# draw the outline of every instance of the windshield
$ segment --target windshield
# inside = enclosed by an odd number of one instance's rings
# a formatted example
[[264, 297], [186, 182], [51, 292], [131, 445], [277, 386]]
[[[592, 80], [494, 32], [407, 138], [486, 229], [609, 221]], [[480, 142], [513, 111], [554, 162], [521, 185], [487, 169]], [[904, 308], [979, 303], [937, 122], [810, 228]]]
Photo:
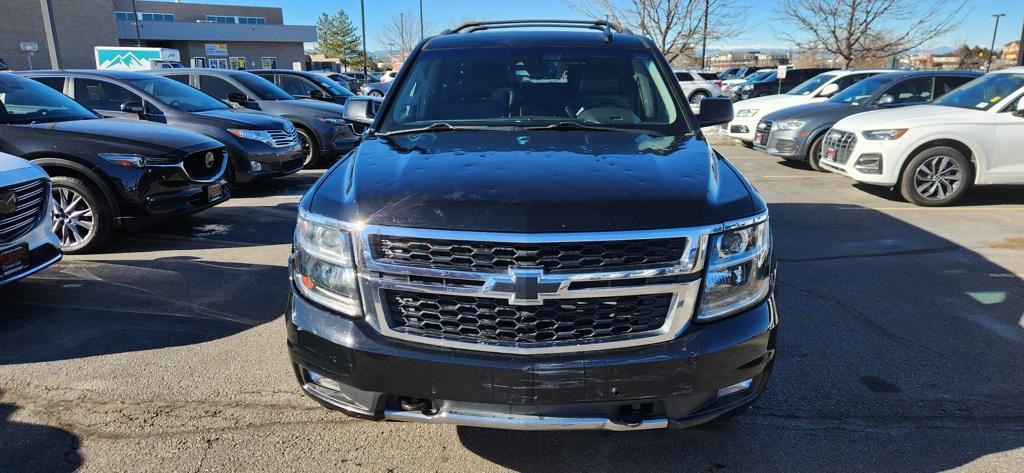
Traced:
[[324, 76], [316, 76], [311, 78], [322, 87], [328, 90], [334, 96], [353, 96], [355, 95], [336, 82]]
[[[689, 130], [668, 85], [651, 52], [605, 48], [563, 48], [530, 47], [526, 48], [501, 48], [429, 50], [418, 56], [400, 89], [391, 90], [393, 102], [381, 126], [382, 132], [419, 128], [437, 123], [501, 127], [518, 126], [528, 127], [553, 125], [565, 122], [646, 131], [667, 135], [686, 134]], [[561, 127], [567, 130], [579, 130], [579, 127]]]
[[756, 82], [761, 80], [767, 76], [774, 73], [774, 71], [759, 71], [745, 77], [744, 79], [748, 82]]
[[881, 76], [877, 76], [862, 80], [833, 96], [829, 101], [837, 103], [843, 103], [853, 105], [859, 105], [872, 96], [881, 88], [892, 82], [892, 79]]
[[275, 101], [282, 100], [292, 100], [295, 98], [269, 81], [261, 77], [254, 74], [245, 73], [236, 75], [235, 79], [247, 88], [261, 100], [271, 100]]
[[802, 83], [786, 94], [805, 96], [810, 94], [836, 76], [833, 74], [820, 74]]
[[947, 106], [980, 110], [986, 110], [998, 103], [1004, 98], [1012, 94], [1024, 86], [1024, 74], [1016, 73], [996, 73], [982, 76], [967, 83], [933, 102], [933, 104]]
[[68, 97], [39, 82], [7, 74], [0, 74], [0, 124], [21, 124], [57, 122], [99, 118], [96, 114]]
[[228, 109], [229, 107], [222, 102], [198, 90], [171, 79], [160, 77], [149, 78], [128, 80], [128, 82], [142, 90], [152, 95], [159, 101], [176, 109], [187, 112], [198, 112], [214, 110]]

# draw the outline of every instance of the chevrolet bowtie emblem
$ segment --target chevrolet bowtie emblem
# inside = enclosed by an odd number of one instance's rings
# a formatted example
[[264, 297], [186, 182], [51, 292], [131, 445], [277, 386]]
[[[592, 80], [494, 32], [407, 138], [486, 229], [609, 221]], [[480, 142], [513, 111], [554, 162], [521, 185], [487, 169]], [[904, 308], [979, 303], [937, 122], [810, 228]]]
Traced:
[[17, 195], [14, 191], [10, 191], [0, 194], [0, 214], [9, 214], [14, 213], [17, 208]]
[[526, 270], [509, 268], [509, 276], [502, 276], [491, 278], [485, 284], [483, 290], [487, 292], [499, 294], [503, 296], [507, 295], [510, 304], [521, 305], [539, 305], [543, 303], [544, 298], [560, 294], [568, 287], [569, 281], [558, 279], [546, 279], [542, 270]]

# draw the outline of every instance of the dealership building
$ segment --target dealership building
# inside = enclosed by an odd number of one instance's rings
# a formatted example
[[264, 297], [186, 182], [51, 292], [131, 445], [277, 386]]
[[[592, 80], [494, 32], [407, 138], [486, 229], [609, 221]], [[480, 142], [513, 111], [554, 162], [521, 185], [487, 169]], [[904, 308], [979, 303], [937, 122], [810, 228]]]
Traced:
[[[198, 3], [133, 0], [4, 0], [4, 19], [0, 24], [0, 56], [11, 69], [28, 69], [30, 59], [35, 69], [62, 68], [95, 68], [93, 46], [137, 46], [177, 49], [180, 53], [182, 63], [187, 66], [250, 69], [274, 67], [291, 69], [295, 63], [305, 63], [304, 43], [316, 41], [316, 34], [314, 26], [284, 25], [282, 8], [222, 5]], [[24, 51], [38, 48], [33, 54]]]

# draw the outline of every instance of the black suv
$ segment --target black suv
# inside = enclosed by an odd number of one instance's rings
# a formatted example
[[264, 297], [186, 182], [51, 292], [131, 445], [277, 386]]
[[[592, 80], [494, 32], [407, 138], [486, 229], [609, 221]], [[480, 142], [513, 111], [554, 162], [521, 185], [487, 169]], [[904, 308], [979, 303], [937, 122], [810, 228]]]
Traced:
[[121, 71], [67, 70], [23, 72], [19, 73], [43, 83], [107, 117], [150, 121], [167, 124], [206, 135], [224, 144], [228, 151], [231, 162], [227, 172], [229, 182], [247, 183], [253, 180], [284, 176], [302, 169], [303, 157], [300, 141], [293, 125], [285, 119], [261, 112], [244, 109], [234, 109], [213, 97], [173, 80], [146, 73]]
[[273, 83], [292, 96], [299, 98], [320, 100], [343, 105], [349, 98], [355, 96], [352, 92], [336, 82], [323, 75], [312, 72], [288, 70], [251, 70], [251, 72]]
[[[386, 99], [352, 98], [346, 107], [347, 119], [370, 124], [362, 143], [332, 169], [302, 199], [290, 267], [292, 288], [286, 320], [290, 353], [302, 390], [325, 406], [365, 418], [517, 429], [644, 429], [688, 426], [743, 412], [765, 389], [775, 355], [777, 316], [773, 295], [774, 257], [766, 203], [730, 162], [711, 149], [700, 128], [732, 120], [731, 100], [706, 98], [695, 117], [675, 81], [670, 66], [651, 39], [624, 32], [608, 22], [473, 22], [422, 42], [411, 54]], [[563, 26], [559, 31], [517, 30], [519, 26]]]
[[93, 251], [103, 245], [117, 228], [131, 228], [179, 217], [200, 211], [227, 200], [230, 195], [223, 179], [228, 161], [223, 145], [203, 135], [156, 124], [104, 118], [67, 97], [40, 83], [8, 73], [0, 73], [0, 151], [22, 157], [43, 167], [52, 177], [54, 231], [60, 239], [62, 249], [68, 253]]
[[305, 166], [315, 165], [321, 158], [335, 158], [355, 147], [356, 137], [352, 126], [343, 119], [344, 109], [342, 105], [320, 101], [295, 98], [264, 78], [245, 71], [205, 69], [175, 69], [158, 71], [152, 73], [190, 85], [216, 98], [234, 103], [247, 108], [264, 111], [290, 120], [296, 129], [303, 149]]
[[737, 100], [742, 100], [784, 93], [788, 92], [800, 84], [822, 73], [835, 70], [835, 68], [796, 68], [787, 70], [784, 78], [780, 81], [778, 77], [778, 72], [772, 72], [757, 81], [752, 81], [740, 86], [737, 96]]

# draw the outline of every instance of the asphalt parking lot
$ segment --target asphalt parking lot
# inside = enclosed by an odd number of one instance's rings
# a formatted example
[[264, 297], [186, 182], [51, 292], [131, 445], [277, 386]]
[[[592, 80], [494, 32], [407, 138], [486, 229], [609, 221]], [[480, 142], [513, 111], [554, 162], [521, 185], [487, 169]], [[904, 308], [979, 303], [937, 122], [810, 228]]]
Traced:
[[321, 171], [307, 171], [259, 188], [241, 189], [230, 202], [184, 221], [116, 239], [106, 254], [70, 257], [58, 266], [0, 292], [0, 471], [305, 471], [346, 470], [375, 471], [797, 471], [1024, 471], [1024, 226], [1024, 189], [998, 188], [973, 192], [956, 208], [916, 208], [884, 190], [858, 187], [842, 176], [815, 173], [741, 147], [723, 145], [718, 149], [738, 165], [769, 202], [780, 262], [777, 295], [782, 319], [776, 368], [766, 395], [744, 416], [724, 424], [680, 431], [523, 433], [439, 426], [360, 421], [326, 410], [300, 393], [288, 362], [283, 317], [287, 287], [286, 263], [298, 200]]

